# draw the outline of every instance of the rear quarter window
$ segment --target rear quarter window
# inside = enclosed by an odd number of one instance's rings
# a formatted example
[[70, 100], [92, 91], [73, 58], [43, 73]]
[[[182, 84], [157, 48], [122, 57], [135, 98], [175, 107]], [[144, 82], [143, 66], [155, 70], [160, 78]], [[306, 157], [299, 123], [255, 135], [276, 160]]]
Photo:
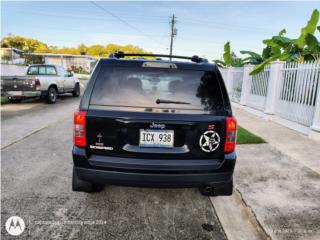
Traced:
[[[215, 112], [224, 110], [224, 103], [219, 82], [218, 75], [213, 71], [198, 71], [190, 70], [168, 69], [133, 67], [108, 67], [101, 70], [96, 80], [91, 97], [90, 104], [95, 105], [113, 106], [138, 107], [148, 109], [156, 108], [200, 110], [204, 113]], [[183, 102], [183, 104], [169, 103], [156, 104], [158, 99], [175, 102]]]
[[44, 66], [39, 66], [39, 75], [46, 75], [46, 67]]
[[38, 66], [32, 66], [28, 68], [27, 75], [38, 75]]
[[56, 75], [57, 73], [55, 67], [51, 66], [47, 66], [46, 69], [46, 74], [49, 75]]

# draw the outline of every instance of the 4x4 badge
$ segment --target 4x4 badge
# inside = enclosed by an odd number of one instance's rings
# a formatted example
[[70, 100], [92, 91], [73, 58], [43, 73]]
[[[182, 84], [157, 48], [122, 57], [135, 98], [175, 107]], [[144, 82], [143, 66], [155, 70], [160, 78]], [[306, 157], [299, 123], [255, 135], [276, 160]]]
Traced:
[[199, 141], [199, 144], [202, 150], [206, 152], [211, 152], [215, 151], [218, 147], [220, 143], [220, 137], [217, 132], [210, 130], [211, 131], [207, 131], [202, 134]]

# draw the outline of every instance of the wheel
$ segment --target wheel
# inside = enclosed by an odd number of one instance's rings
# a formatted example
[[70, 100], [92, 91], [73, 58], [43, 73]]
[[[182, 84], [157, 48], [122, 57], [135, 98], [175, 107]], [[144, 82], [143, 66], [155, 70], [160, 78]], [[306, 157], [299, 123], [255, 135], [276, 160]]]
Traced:
[[80, 179], [77, 175], [77, 174], [74, 167], [73, 169], [72, 184], [72, 191], [83, 192], [91, 193], [95, 192], [99, 192], [103, 190], [104, 186], [102, 185], [94, 184]]
[[57, 90], [55, 87], [51, 86], [50, 88], [49, 86], [47, 97], [47, 103], [50, 103], [51, 104], [56, 102], [57, 98], [58, 95]]
[[228, 196], [232, 195], [233, 189], [233, 180], [232, 180], [229, 182], [224, 183], [214, 186], [203, 186], [199, 188], [200, 193], [205, 196]]
[[80, 87], [79, 83], [76, 83], [74, 90], [72, 93], [73, 96], [75, 97], [79, 97], [80, 95]]
[[9, 99], [7, 100], [11, 103], [19, 103], [23, 100], [21, 99], [7, 98]]

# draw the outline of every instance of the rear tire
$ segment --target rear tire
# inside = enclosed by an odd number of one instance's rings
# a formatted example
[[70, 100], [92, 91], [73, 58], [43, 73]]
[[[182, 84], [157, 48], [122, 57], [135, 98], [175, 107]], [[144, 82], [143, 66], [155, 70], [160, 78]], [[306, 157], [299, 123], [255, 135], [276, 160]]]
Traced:
[[49, 87], [47, 95], [47, 103], [51, 104], [56, 103], [56, 102], [58, 95], [57, 89], [53, 86]]
[[90, 182], [85, 181], [80, 179], [77, 174], [75, 170], [75, 168], [73, 168], [72, 185], [72, 191], [83, 192], [91, 193], [95, 192], [99, 192], [103, 190], [104, 186], [102, 185], [94, 184]]
[[19, 103], [23, 100], [21, 99], [7, 98], [9, 99], [7, 100], [11, 103]]
[[75, 86], [74, 91], [72, 93], [73, 97], [79, 97], [80, 95], [80, 86], [78, 82]]

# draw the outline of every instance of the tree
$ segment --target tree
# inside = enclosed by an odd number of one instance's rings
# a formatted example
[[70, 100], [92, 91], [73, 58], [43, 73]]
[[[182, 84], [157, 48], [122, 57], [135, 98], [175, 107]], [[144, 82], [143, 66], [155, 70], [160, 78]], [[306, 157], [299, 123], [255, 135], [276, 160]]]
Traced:
[[146, 51], [141, 48], [130, 44], [123, 46], [114, 44], [102, 45], [97, 44], [89, 46], [82, 44], [76, 47], [64, 47], [60, 48], [56, 46], [50, 46], [40, 41], [34, 39], [17, 36], [13, 35], [9, 35], [1, 40], [1, 47], [5, 47], [21, 49], [27, 53], [31, 53], [35, 52], [40, 53], [49, 53], [72, 54], [77, 55], [81, 54], [83, 55], [87, 54], [97, 58], [106, 57], [113, 53], [120, 51], [128, 53], [151, 53]]
[[24, 51], [29, 53], [32, 52], [47, 52], [48, 50], [48, 46], [44, 43], [34, 39], [21, 37], [22, 36], [17, 36], [10, 34], [9, 35], [1, 40], [1, 47], [16, 48]]
[[257, 53], [250, 51], [240, 51], [241, 54], [249, 55], [249, 57], [243, 59], [244, 62], [251, 64], [258, 64], [262, 62], [263, 62], [264, 58], [263, 55], [261, 55]]
[[93, 46], [89, 46], [87, 52], [90, 55], [96, 57], [101, 57], [106, 56], [106, 52], [104, 46], [102, 45], [91, 45]]
[[277, 36], [274, 36], [270, 39], [266, 39], [262, 41], [266, 46], [263, 50], [264, 59], [262, 63], [258, 64], [250, 74], [254, 75], [264, 70], [265, 66], [276, 60], [289, 61], [319, 60], [320, 44], [314, 34], [317, 28], [319, 31], [319, 26], [317, 26], [319, 19], [319, 12], [316, 8], [312, 13], [312, 14], [306, 26], [301, 29], [300, 36], [296, 39], [292, 39], [285, 37], [286, 29], [281, 30]]
[[80, 44], [78, 47], [78, 49], [81, 55], [86, 55], [88, 50], [88, 47], [83, 44]]
[[286, 37], [286, 29], [282, 29], [278, 34], [268, 39], [263, 40], [264, 47], [261, 55], [258, 53], [250, 51], [240, 51], [241, 54], [250, 55], [247, 57], [242, 59], [237, 57], [231, 50], [229, 41], [224, 46], [223, 60], [214, 60], [215, 63], [222, 67], [235, 66], [242, 66], [249, 63], [256, 65], [252, 72], [249, 74], [254, 75], [264, 70], [265, 66], [276, 60], [287, 61], [303, 61], [320, 60], [320, 43], [314, 34], [318, 30], [320, 33], [320, 26], [317, 26], [319, 19], [319, 12], [316, 8], [312, 13], [310, 18], [305, 27], [301, 29], [299, 37], [295, 39], [293, 39]]
[[224, 46], [223, 60], [217, 60], [219, 59], [213, 60], [218, 66], [223, 67], [231, 67], [229, 66], [236, 67], [241, 67], [247, 62], [244, 62], [241, 58], [237, 57], [237, 55], [233, 52], [231, 51], [230, 42], [227, 42]]
[[[131, 44], [123, 46], [114, 44], [108, 44], [105, 48], [105, 50], [108, 56], [113, 53], [121, 51], [121, 52], [130, 53], [143, 54], [143, 53], [147, 54], [152, 52], [148, 52], [139, 47], [131, 45]], [[126, 57], [129, 58], [136, 58], [134, 57]]]
[[22, 50], [24, 46], [25, 42], [24, 43], [24, 38], [19, 36], [14, 36], [16, 35], [9, 34], [8, 36], [3, 38], [1, 41], [1, 47], [14, 48], [20, 49]]

